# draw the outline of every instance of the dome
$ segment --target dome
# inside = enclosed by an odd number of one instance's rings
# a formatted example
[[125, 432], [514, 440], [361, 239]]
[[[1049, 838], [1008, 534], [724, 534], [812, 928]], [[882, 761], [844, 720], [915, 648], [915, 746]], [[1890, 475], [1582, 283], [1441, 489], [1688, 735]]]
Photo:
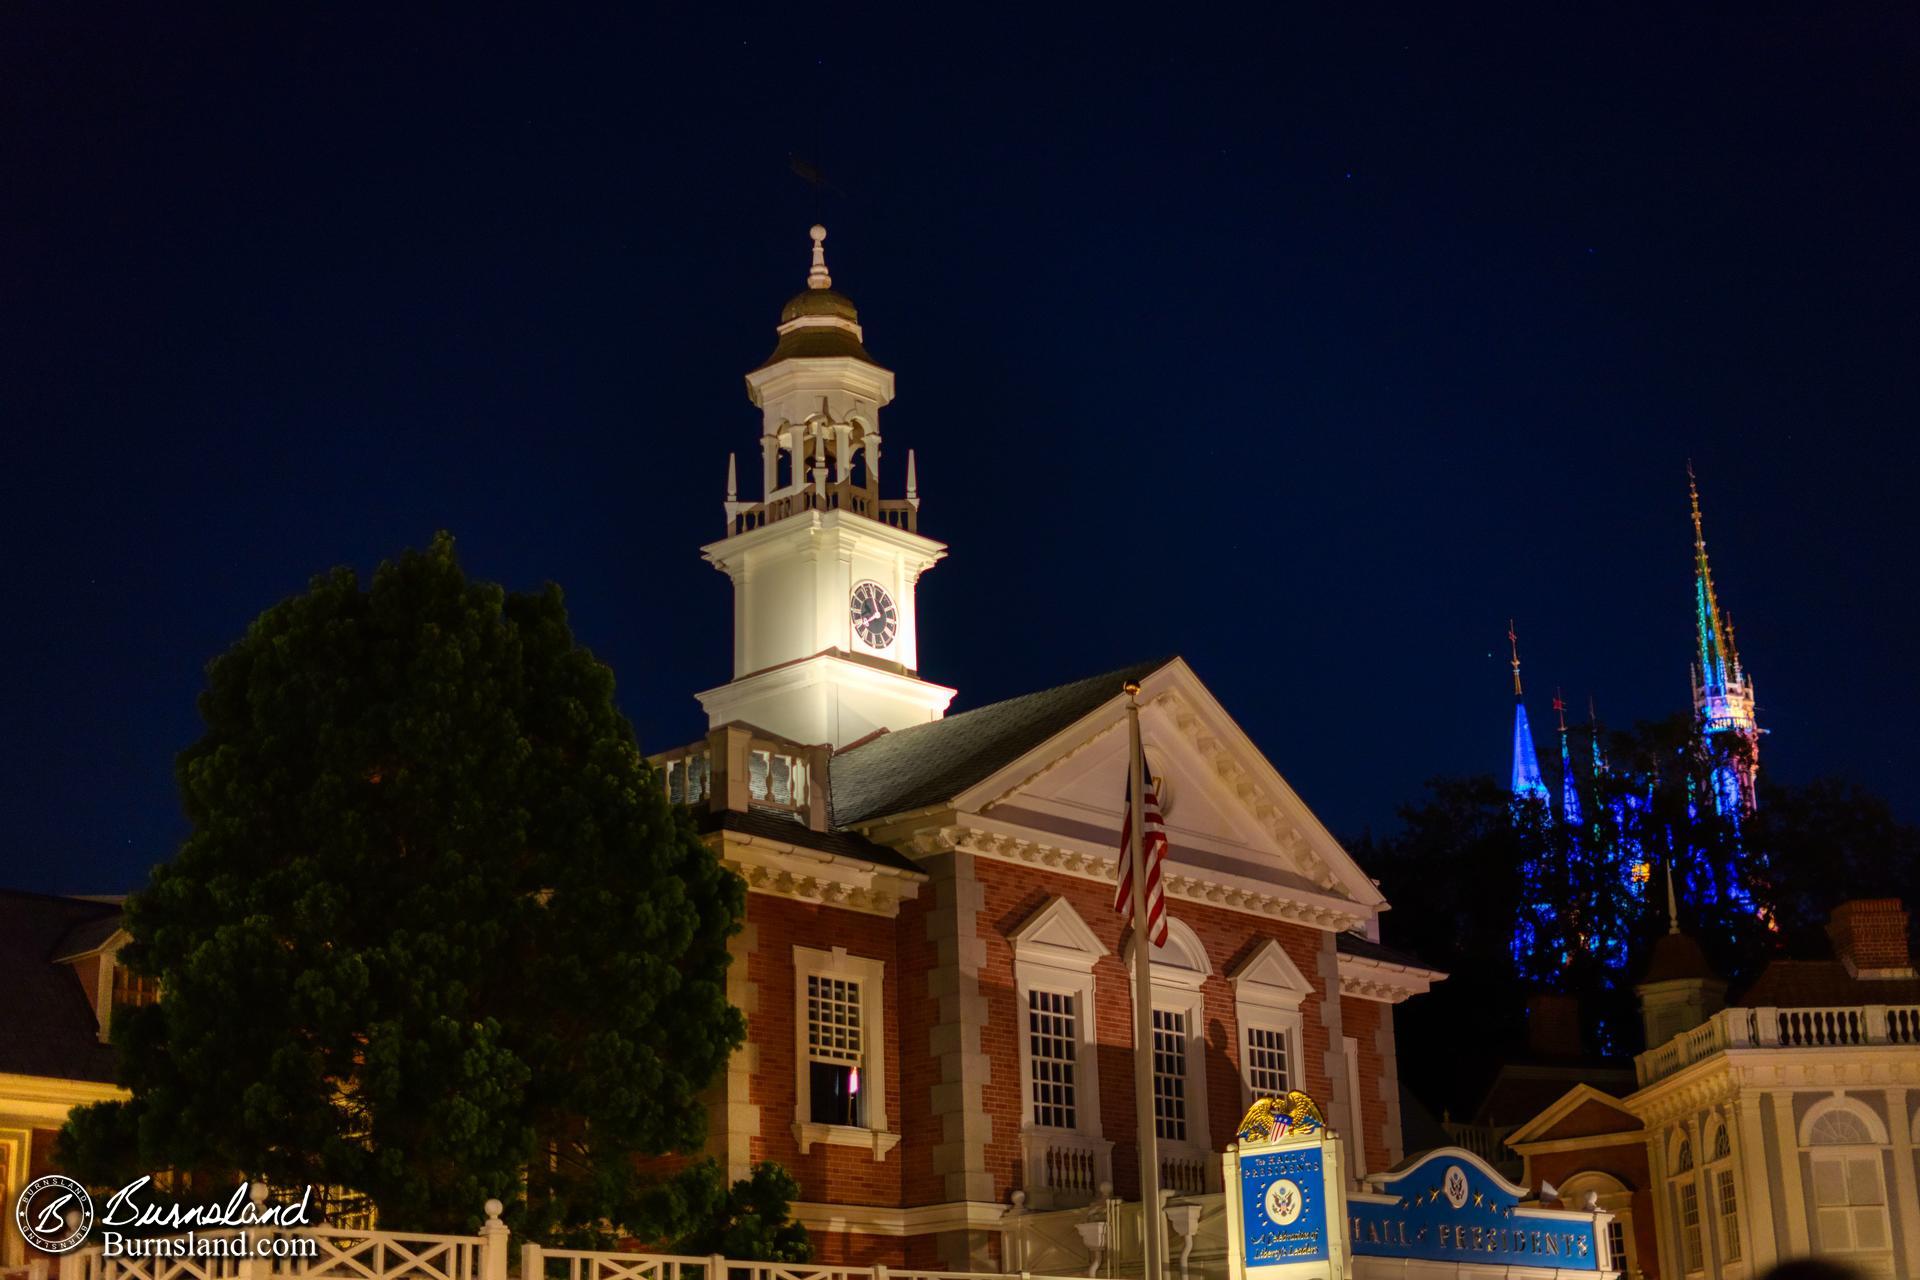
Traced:
[[1687, 933], [1669, 932], [1661, 937], [1654, 945], [1647, 971], [1641, 981], [1647, 983], [1686, 979], [1714, 979], [1715, 975], [1700, 944]]
[[844, 295], [829, 288], [809, 288], [788, 301], [782, 310], [779, 322], [783, 324], [802, 317], [827, 316], [857, 323], [858, 318], [854, 303]]

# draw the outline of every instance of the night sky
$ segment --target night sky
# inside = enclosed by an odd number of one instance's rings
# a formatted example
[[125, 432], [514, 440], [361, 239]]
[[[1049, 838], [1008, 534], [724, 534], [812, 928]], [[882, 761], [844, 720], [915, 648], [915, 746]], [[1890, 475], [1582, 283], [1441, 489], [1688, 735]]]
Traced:
[[1555, 689], [1619, 722], [1683, 709], [1692, 644], [1685, 460], [1698, 468], [1717, 583], [1761, 698], [1764, 767], [1790, 782], [1832, 772], [1862, 780], [1920, 819], [1914, 764], [1920, 255], [1920, 21], [1911, 5], [1729, 6], [1724, 16], [1620, 16], [1591, 5], [1361, 20], [1295, 5], [1189, 26], [1179, 5], [1146, 22], [1112, 6], [1046, 24], [1022, 10], [788, 5], [776, 19], [691, 7], [99, 6], [51, 4], [0, 13], [0, 419], [8, 558], [1, 886], [100, 893], [135, 887], [182, 836], [171, 759], [195, 735], [202, 668], [261, 610], [333, 564], [361, 567], [450, 528], [470, 572], [519, 588], [563, 584], [578, 636], [611, 664], [646, 749], [692, 740], [704, 727], [692, 693], [727, 678], [730, 589], [696, 549], [721, 535], [726, 453], [753, 477], [758, 421], [740, 377], [769, 353], [780, 304], [804, 285], [810, 222], [827, 223], [830, 267], [899, 388], [885, 419], [890, 497], [917, 449], [925, 531], [953, 550], [921, 583], [922, 671], [972, 705], [1177, 650], [1336, 832], [1386, 829], [1428, 775], [1505, 770], [1510, 716], [1504, 630], [1517, 616], [1536, 725]]

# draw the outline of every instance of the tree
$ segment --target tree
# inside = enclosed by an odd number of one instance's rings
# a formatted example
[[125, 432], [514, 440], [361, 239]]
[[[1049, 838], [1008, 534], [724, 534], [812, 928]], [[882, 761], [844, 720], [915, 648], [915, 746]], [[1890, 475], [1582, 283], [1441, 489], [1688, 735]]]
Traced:
[[341, 568], [262, 614], [234, 647], [211, 663], [199, 705], [206, 732], [176, 763], [191, 835], [127, 907], [126, 964], [160, 982], [160, 1003], [124, 1011], [113, 1032], [131, 1101], [78, 1110], [63, 1133], [62, 1159], [104, 1183], [134, 1164], [356, 1190], [371, 1198], [384, 1224], [413, 1230], [470, 1228], [488, 1195], [513, 1203], [520, 1229], [547, 1239], [612, 1223], [646, 1239], [688, 1223], [653, 1221], [661, 1196], [639, 1158], [697, 1149], [707, 1134], [699, 1095], [744, 1035], [743, 1018], [724, 998], [727, 942], [743, 915], [743, 887], [699, 841], [685, 812], [671, 804], [614, 701], [613, 673], [573, 640], [557, 586], [529, 595], [466, 579], [448, 535], [379, 567], [368, 587]]

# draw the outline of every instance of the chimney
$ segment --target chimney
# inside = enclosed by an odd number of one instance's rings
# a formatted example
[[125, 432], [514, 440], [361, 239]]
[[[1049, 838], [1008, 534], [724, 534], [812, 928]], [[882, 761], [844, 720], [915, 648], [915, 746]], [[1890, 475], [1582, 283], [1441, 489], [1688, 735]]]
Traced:
[[1527, 1006], [1527, 1036], [1530, 1055], [1541, 1059], [1577, 1060], [1583, 1056], [1583, 1040], [1578, 999], [1568, 994], [1541, 992], [1530, 996]]
[[1836, 958], [1842, 962], [1851, 976], [1857, 979], [1891, 979], [1916, 977], [1908, 946], [1908, 913], [1897, 898], [1880, 898], [1845, 901], [1833, 911], [1827, 930]]

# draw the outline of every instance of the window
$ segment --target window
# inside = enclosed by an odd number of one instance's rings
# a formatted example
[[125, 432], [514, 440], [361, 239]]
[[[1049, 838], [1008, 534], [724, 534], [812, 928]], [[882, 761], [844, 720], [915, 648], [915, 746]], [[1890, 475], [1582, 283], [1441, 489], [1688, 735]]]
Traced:
[[1626, 1229], [1624, 1221], [1616, 1215], [1607, 1225], [1608, 1257], [1612, 1266], [1624, 1274], [1628, 1271], [1626, 1245]]
[[1187, 1021], [1185, 1012], [1155, 1008], [1153, 1012], [1153, 1077], [1156, 1136], [1163, 1140], [1184, 1142], [1187, 1138]]
[[1071, 1130], [1078, 1128], [1075, 1072], [1078, 1040], [1076, 1028], [1075, 997], [1071, 994], [1032, 989], [1028, 993], [1028, 1014], [1032, 1123], [1042, 1127]]
[[1299, 1006], [1312, 987], [1277, 941], [1270, 939], [1260, 944], [1231, 974], [1236, 996], [1236, 1017], [1242, 1036], [1243, 1107], [1257, 1098], [1278, 1096], [1294, 1086], [1302, 1021]]
[[795, 988], [796, 1137], [804, 1154], [817, 1142], [870, 1147], [878, 1160], [899, 1141], [886, 1129], [883, 1003], [884, 961], [849, 955], [843, 947], [827, 951], [794, 946]]
[[1247, 1069], [1248, 1087], [1253, 1098], [1274, 1097], [1284, 1094], [1291, 1088], [1289, 1037], [1286, 1031], [1275, 1027], [1253, 1026], [1248, 1028]]
[[1673, 1162], [1673, 1173], [1679, 1205], [1684, 1270], [1690, 1273], [1703, 1270], [1704, 1258], [1698, 1190], [1693, 1174], [1695, 1163], [1691, 1141], [1683, 1138], [1678, 1145]]
[[1703, 1270], [1703, 1253], [1700, 1226], [1700, 1212], [1696, 1185], [1689, 1181], [1679, 1187], [1684, 1253], [1684, 1267], [1689, 1273]]
[[150, 1005], [158, 999], [158, 985], [152, 978], [135, 973], [119, 962], [117, 953], [107, 961], [112, 965], [112, 1007]]
[[860, 1090], [863, 1038], [860, 983], [848, 980], [809, 974], [807, 1020], [810, 1084], [811, 1118], [815, 1123], [858, 1127], [863, 1124]]
[[1816, 1233], [1821, 1250], [1833, 1252], [1885, 1251], [1891, 1247], [1886, 1195], [1882, 1174], [1882, 1148], [1887, 1144], [1883, 1125], [1851, 1099], [1836, 1097], [1816, 1105], [1803, 1122], [1802, 1143], [1810, 1149]]
[[1723, 1262], [1740, 1262], [1742, 1255], [1742, 1249], [1738, 1225], [1738, 1208], [1733, 1174], [1731, 1170], [1721, 1169], [1715, 1175]]

